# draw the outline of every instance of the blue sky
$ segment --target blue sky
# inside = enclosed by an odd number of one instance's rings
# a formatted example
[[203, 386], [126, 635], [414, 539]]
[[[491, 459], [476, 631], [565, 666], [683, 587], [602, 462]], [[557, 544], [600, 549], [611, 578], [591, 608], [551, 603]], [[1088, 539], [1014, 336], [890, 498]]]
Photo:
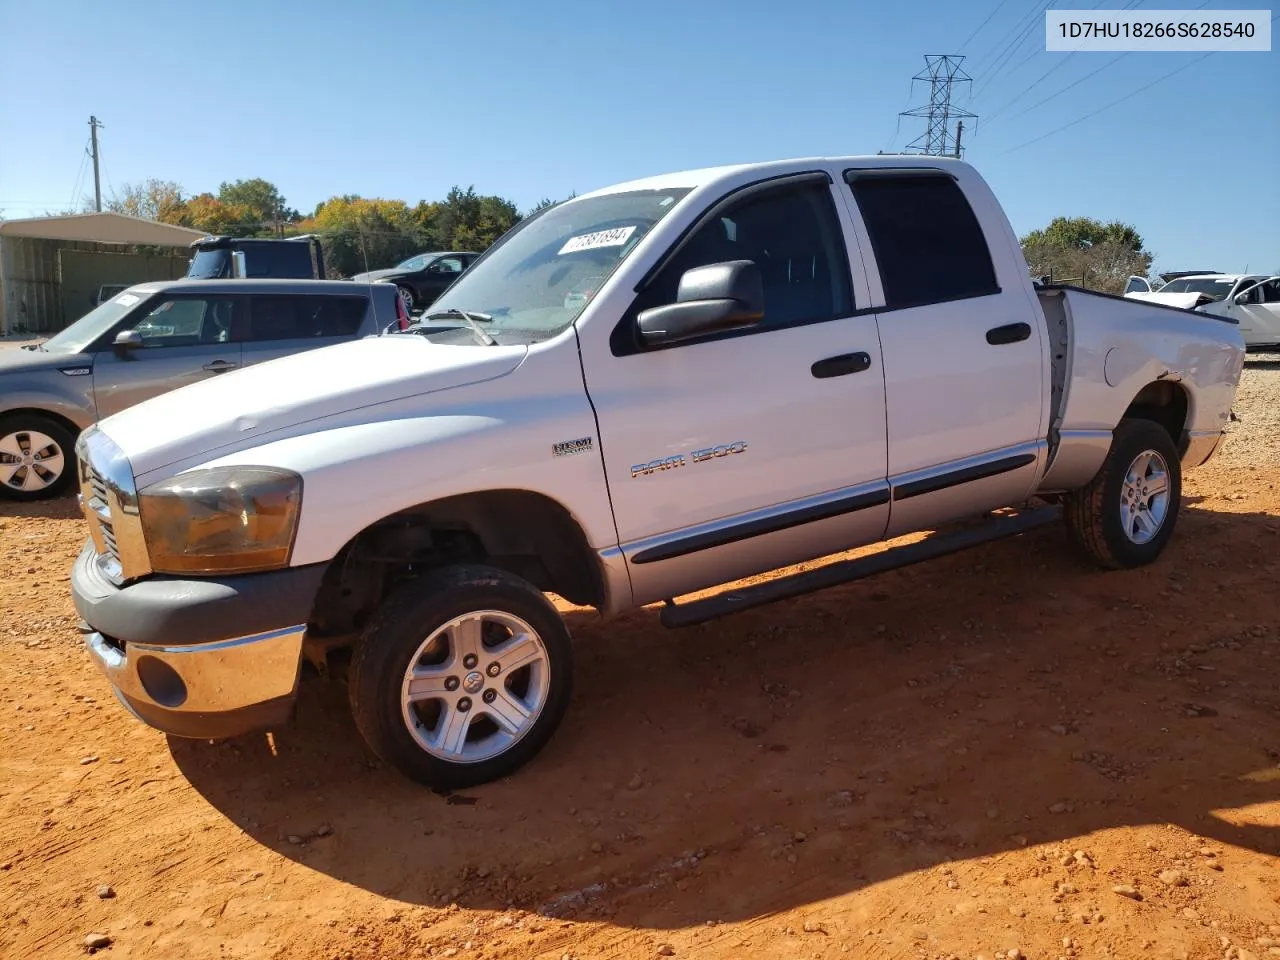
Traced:
[[[800, 156], [854, 154], [901, 147], [923, 130], [922, 121], [904, 119], [895, 138], [898, 111], [927, 101], [927, 87], [909, 82], [929, 53], [962, 53], [975, 81], [959, 102], [981, 116], [965, 133], [965, 157], [988, 178], [1020, 234], [1065, 214], [1120, 219], [1136, 225], [1163, 269], [1280, 270], [1280, 53], [1217, 53], [1091, 119], [1057, 130], [1200, 56], [1192, 53], [1129, 53], [1079, 84], [1116, 54], [1044, 52], [1044, 4], [1030, 0], [904, 0], [889, 4], [828, 0], [788, 4], [758, 0], [651, 0], [643, 5], [581, 0], [493, 0], [483, 3], [418, 0], [267, 0], [206, 3], [0, 0], [0, 210], [6, 218], [41, 214], [93, 189], [82, 163], [90, 113], [102, 119], [103, 189], [151, 177], [176, 180], [189, 192], [216, 190], [220, 181], [260, 175], [276, 183], [290, 204], [306, 212], [334, 193], [436, 200], [454, 183], [509, 197], [522, 207], [629, 178], [711, 164]], [[1138, 9], [1192, 8], [1199, 3], [1146, 0]], [[1052, 8], [1093, 7], [1097, 0], [1069, 0]], [[1021, 45], [1008, 45], [1034, 19]]]

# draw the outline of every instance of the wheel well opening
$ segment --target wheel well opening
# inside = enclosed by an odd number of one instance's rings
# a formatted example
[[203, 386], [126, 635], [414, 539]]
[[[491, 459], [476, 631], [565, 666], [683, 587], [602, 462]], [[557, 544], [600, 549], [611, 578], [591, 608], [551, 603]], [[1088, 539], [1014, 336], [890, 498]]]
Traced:
[[478, 563], [496, 567], [526, 579], [542, 590], [556, 594], [577, 605], [600, 607], [604, 601], [603, 575], [581, 527], [563, 506], [540, 494], [517, 490], [500, 490], [456, 496], [416, 506], [376, 521], [349, 541], [332, 560], [319, 592], [310, 627], [317, 637], [348, 638], [360, 632], [390, 591], [427, 570], [458, 563]]
[[25, 416], [39, 417], [56, 423], [68, 431], [74, 440], [81, 432], [81, 427], [63, 415], [56, 412], [40, 408], [14, 408], [0, 412], [0, 422]]
[[1181, 453], [1183, 443], [1183, 434], [1186, 426], [1189, 404], [1187, 393], [1178, 384], [1167, 381], [1157, 381], [1148, 384], [1142, 388], [1124, 413], [1125, 418], [1146, 419], [1157, 423], [1165, 429]]

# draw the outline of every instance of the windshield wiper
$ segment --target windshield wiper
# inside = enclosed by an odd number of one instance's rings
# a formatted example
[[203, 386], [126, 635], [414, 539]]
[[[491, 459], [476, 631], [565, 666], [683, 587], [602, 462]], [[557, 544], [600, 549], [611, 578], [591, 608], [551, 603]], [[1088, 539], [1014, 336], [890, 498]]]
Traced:
[[470, 312], [455, 308], [424, 315], [423, 319], [428, 320], [450, 317], [461, 317], [468, 324], [478, 341], [487, 346], [498, 345], [496, 340], [482, 329], [478, 321], [490, 322], [494, 318], [490, 315], [478, 312]]

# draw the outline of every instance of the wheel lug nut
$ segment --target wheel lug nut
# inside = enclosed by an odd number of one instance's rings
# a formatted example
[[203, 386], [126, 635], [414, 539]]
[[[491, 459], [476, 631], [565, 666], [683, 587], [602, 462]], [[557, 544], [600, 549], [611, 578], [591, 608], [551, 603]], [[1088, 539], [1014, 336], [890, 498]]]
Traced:
[[486, 670], [487, 675], [491, 677], [497, 677], [501, 670], [500, 664], [496, 662], [489, 664]]
[[493, 703], [496, 698], [496, 691], [492, 689], [487, 689], [482, 696], [483, 701], [487, 704]]
[[446, 690], [451, 691], [456, 690], [459, 685], [459, 681], [457, 677], [450, 676], [445, 679], [445, 686]]
[[469, 654], [463, 658], [463, 664], [467, 669], [471, 669], [475, 667], [478, 661], [477, 655]]
[[461, 712], [466, 712], [470, 710], [472, 705], [470, 698], [464, 697], [457, 702], [457, 709]]

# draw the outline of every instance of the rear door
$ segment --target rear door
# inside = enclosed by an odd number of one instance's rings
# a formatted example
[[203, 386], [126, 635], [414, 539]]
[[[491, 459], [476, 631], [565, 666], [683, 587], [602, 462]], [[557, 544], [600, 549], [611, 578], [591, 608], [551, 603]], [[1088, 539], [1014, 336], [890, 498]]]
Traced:
[[[1029, 494], [1047, 447], [1042, 438], [1045, 400], [1044, 372], [1047, 354], [1042, 321], [1025, 295], [1025, 266], [1007, 250], [993, 256], [987, 235], [959, 181], [948, 172], [923, 168], [888, 170], [871, 168], [846, 172], [854, 208], [869, 239], [868, 273], [877, 274], [882, 293], [876, 310], [884, 362], [888, 433], [888, 476], [893, 498], [887, 536], [931, 528], [936, 524], [1018, 501]], [[989, 222], [1002, 217], [988, 191], [982, 202], [991, 204]], [[993, 227], [994, 244], [1003, 240]]]
[[[151, 302], [127, 318], [96, 349], [93, 368], [94, 389], [98, 418], [104, 418], [149, 398], [239, 367], [242, 361], [242, 348], [235, 335], [237, 313], [245, 308], [241, 296], [169, 294]], [[110, 344], [119, 332], [131, 329], [138, 331], [143, 345], [119, 351]]]
[[341, 295], [295, 294], [263, 294], [249, 296], [247, 329], [243, 360], [246, 366], [288, 355], [351, 340], [359, 335], [367, 313], [372, 309], [368, 293], [353, 292]]

